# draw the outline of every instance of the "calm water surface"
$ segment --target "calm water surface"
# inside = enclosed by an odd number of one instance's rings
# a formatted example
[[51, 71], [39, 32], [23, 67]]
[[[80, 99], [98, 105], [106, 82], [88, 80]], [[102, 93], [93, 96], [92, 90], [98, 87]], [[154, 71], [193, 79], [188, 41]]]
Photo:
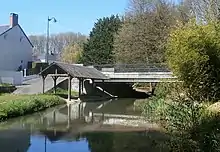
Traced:
[[155, 132], [146, 132], [145, 130], [135, 131], [126, 131], [120, 132], [113, 129], [109, 130], [105, 130], [99, 129], [99, 122], [92, 122], [88, 115], [89, 111], [106, 113], [111, 114], [130, 114], [137, 115], [140, 113], [134, 111], [132, 107], [134, 99], [120, 99], [120, 100], [101, 102], [97, 102], [82, 104], [79, 106], [73, 105], [68, 107], [64, 105], [49, 109], [45, 111], [28, 116], [16, 118], [0, 124], [0, 152], [140, 152], [148, 151], [149, 152], [166, 151], [165, 142], [165, 137], [159, 133]]

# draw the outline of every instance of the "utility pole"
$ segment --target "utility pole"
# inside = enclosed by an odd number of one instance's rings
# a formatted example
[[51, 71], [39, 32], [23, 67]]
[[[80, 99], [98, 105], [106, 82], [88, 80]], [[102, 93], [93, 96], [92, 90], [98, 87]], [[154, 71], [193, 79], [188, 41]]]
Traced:
[[48, 15], [47, 24], [47, 32], [46, 45], [46, 63], [49, 63], [49, 25], [50, 21], [53, 21], [55, 24], [57, 21], [54, 17], [50, 18]]

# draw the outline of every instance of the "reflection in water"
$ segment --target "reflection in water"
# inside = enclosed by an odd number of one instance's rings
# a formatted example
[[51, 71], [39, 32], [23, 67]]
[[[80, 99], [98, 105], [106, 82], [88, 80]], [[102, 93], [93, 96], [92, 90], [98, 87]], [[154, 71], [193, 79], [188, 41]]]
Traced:
[[[165, 143], [163, 138], [155, 138], [150, 135], [144, 134], [144, 132], [125, 132], [121, 133], [111, 132], [92, 132], [73, 135], [68, 135], [68, 132], [59, 132], [55, 135], [53, 131], [44, 131], [46, 132], [41, 131], [40, 133], [27, 134], [25, 133], [20, 136], [15, 136], [9, 139], [1, 137], [1, 152], [26, 152], [24, 151], [32, 152], [52, 152], [65, 151], [65, 152], [77, 150], [77, 151], [90, 152], [141, 152], [148, 151], [150, 152], [165, 151], [166, 147], [165, 148]], [[17, 133], [14, 135], [18, 135]]]
[[[114, 109], [114, 112], [120, 111], [120, 100], [116, 101], [108, 102], [108, 104], [102, 103], [82, 103], [79, 105], [64, 105], [56, 107], [43, 112], [28, 116], [14, 119], [0, 124], [0, 151], [3, 152], [59, 152], [59, 151], [66, 152], [70, 151], [85, 152], [120, 152], [127, 151], [125, 152], [146, 151], [165, 151], [164, 142], [166, 140], [166, 136], [157, 132], [152, 132], [146, 133], [146, 131], [130, 132], [117, 132], [113, 130], [107, 132], [101, 131], [102, 126], [98, 121], [97, 123], [89, 121], [88, 116], [89, 111], [107, 111], [107, 113], [111, 113], [111, 109]], [[122, 102], [125, 107], [121, 106], [123, 112], [130, 104], [126, 105], [124, 99]], [[131, 103], [132, 99], [128, 101]], [[119, 104], [115, 104], [117, 101]], [[99, 106], [103, 104], [105, 106]]]

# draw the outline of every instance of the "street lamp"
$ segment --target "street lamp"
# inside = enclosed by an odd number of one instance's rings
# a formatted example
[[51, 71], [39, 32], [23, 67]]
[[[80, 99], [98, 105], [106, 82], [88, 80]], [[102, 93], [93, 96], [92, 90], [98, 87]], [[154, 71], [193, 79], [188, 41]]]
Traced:
[[48, 15], [47, 26], [47, 34], [46, 47], [46, 63], [49, 63], [48, 59], [49, 55], [49, 25], [50, 21], [53, 21], [55, 24], [57, 21], [54, 17], [50, 18]]

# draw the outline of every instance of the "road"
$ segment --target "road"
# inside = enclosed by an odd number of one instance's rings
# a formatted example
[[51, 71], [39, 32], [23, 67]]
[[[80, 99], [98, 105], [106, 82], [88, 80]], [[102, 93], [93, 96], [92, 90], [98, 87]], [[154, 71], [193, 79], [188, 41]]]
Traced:
[[[28, 80], [23, 82], [23, 85], [17, 86], [16, 85], [17, 89], [17, 90], [14, 91], [13, 94], [37, 94], [42, 93], [42, 85], [43, 87], [42, 82], [43, 82], [41, 78], [42, 77], [38, 77], [30, 80]], [[47, 77], [45, 80], [45, 92], [50, 90], [52, 89], [54, 85], [53, 83], [53, 79], [51, 77]], [[57, 84], [58, 84], [65, 80], [67, 78], [58, 78], [57, 80]]]

